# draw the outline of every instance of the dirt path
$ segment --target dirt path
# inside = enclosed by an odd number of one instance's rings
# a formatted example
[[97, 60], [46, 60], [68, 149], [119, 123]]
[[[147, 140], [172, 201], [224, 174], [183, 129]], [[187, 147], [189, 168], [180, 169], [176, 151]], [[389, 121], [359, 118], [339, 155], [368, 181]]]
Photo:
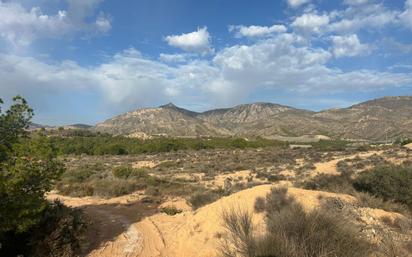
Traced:
[[141, 248], [143, 237], [142, 232], [138, 230], [134, 224], [146, 217], [153, 215], [158, 212], [158, 205], [154, 203], [141, 203], [141, 197], [138, 193], [110, 199], [104, 199], [92, 197], [86, 197], [78, 198], [63, 196], [53, 193], [48, 195], [49, 200], [59, 199], [68, 206], [82, 209], [91, 222], [88, 229], [86, 237], [89, 239], [82, 256], [94, 257], [107, 256], [121, 256], [127, 257], [138, 256], [137, 253], [141, 252]]
[[336, 175], [340, 175], [340, 173], [337, 169], [337, 163], [340, 161], [347, 159], [352, 159], [358, 156], [361, 158], [366, 158], [371, 156], [375, 154], [379, 154], [378, 155], [382, 153], [382, 151], [368, 151], [370, 152], [361, 153], [350, 155], [345, 156], [326, 162], [315, 163], [315, 170], [311, 174], [312, 177], [317, 175], [319, 174]]

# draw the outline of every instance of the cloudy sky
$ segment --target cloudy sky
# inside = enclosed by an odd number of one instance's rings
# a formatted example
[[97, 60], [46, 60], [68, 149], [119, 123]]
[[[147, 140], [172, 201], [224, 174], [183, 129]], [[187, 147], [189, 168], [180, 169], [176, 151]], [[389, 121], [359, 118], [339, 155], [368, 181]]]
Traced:
[[18, 94], [24, 96], [35, 110], [35, 122], [49, 125], [79, 123], [93, 124], [120, 113], [140, 107], [157, 106], [168, 102], [197, 111], [257, 101], [272, 102], [315, 110], [336, 107], [345, 107], [358, 102], [387, 95], [412, 95], [412, 0], [261, 0], [257, 1], [235, 0], [141, 0], [137, 1], [81, 0], [0, 0], [0, 98], [6, 101]]

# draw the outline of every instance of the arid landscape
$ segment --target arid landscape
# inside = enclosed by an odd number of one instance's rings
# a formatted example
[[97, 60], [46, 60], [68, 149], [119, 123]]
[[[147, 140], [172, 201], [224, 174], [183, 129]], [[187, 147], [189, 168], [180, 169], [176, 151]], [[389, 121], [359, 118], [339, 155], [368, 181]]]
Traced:
[[[82, 209], [91, 222], [92, 238], [88, 238], [89, 245], [84, 249], [89, 256], [219, 256], [219, 248], [226, 233], [223, 225], [222, 214], [232, 208], [240, 208], [253, 214], [253, 221], [258, 230], [264, 230], [265, 220], [263, 213], [254, 210], [257, 199], [265, 197], [273, 188], [287, 188], [288, 195], [303, 205], [304, 209], [309, 211], [318, 208], [324, 204], [330, 204], [334, 212], [341, 212], [350, 222], [354, 222], [359, 230], [359, 235], [375, 245], [377, 251], [386, 251], [385, 247], [389, 248], [396, 245], [396, 256], [409, 256], [412, 240], [412, 221], [407, 212], [401, 211], [402, 207], [378, 201], [370, 195], [358, 193], [339, 179], [349, 175], [355, 179], [360, 172], [371, 172], [376, 167], [384, 165], [409, 165], [412, 161], [412, 150], [407, 147], [382, 146], [368, 149], [345, 151], [320, 151], [312, 149], [287, 149], [271, 148], [219, 150], [183, 151], [151, 155], [90, 157], [84, 156], [66, 158], [68, 170], [73, 177], [87, 167], [103, 165], [95, 168], [103, 179], [112, 179], [111, 171], [117, 167], [131, 167], [161, 181], [157, 186], [141, 185], [142, 189], [119, 196], [109, 196], [115, 191], [105, 188], [109, 192], [95, 191], [89, 196], [84, 196], [80, 188], [69, 189], [63, 196], [58, 190], [48, 194], [48, 200], [60, 199], [65, 205]], [[93, 186], [92, 179], [85, 177], [80, 187]], [[95, 176], [92, 170], [90, 176]]]
[[[8, 211], [2, 214], [11, 228], [15, 226], [25, 232], [3, 231], [2, 255], [13, 256], [24, 254], [29, 256], [140, 257], [185, 257], [332, 256], [372, 256], [379, 257], [412, 256], [412, 142], [408, 137], [409, 130], [397, 130], [396, 136], [384, 134], [375, 139], [329, 137], [316, 131], [311, 134], [279, 135], [275, 138], [269, 137], [237, 135], [229, 125], [212, 131], [232, 131], [230, 135], [188, 135], [186, 130], [192, 122], [183, 117], [188, 111], [170, 105], [152, 109], [137, 110], [95, 126], [75, 125], [60, 127], [47, 127], [30, 123], [31, 110], [23, 98], [15, 98], [15, 104], [2, 117], [6, 131], [21, 135], [5, 134], [4, 138], [15, 143], [3, 147], [4, 169], [3, 186], [5, 195], [20, 200], [3, 202], [7, 209], [19, 211], [17, 217]], [[373, 109], [379, 108], [379, 113], [398, 112], [390, 118], [404, 117], [401, 122], [407, 122], [411, 116], [409, 97], [394, 97], [371, 101]], [[277, 119], [279, 106], [265, 104], [263, 109], [254, 105], [246, 106], [239, 114], [243, 119], [234, 122], [241, 124], [262, 124], [257, 116], [264, 121]], [[361, 119], [367, 130], [371, 119], [386, 131], [391, 131], [386, 122], [368, 112]], [[134, 133], [114, 134], [98, 131], [103, 126], [117, 132], [118, 128], [135, 126]], [[26, 242], [24, 247], [16, 247], [15, 240]], [[45, 206], [34, 210], [31, 204]], [[279, 120], [276, 127], [284, 125]], [[14, 169], [25, 171], [14, 173]]]
[[412, 257], [412, 0], [138, 0], [109, 1], [105, 0], [0, 0], [0, 257]]

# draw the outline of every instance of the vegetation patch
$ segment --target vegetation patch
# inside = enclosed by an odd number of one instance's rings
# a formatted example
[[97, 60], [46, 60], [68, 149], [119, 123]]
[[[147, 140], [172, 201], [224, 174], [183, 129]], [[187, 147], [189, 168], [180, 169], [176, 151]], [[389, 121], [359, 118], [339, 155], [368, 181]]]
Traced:
[[354, 186], [357, 190], [370, 193], [371, 194], [379, 197], [387, 201], [391, 201], [392, 200], [406, 205], [412, 208], [412, 166], [400, 166], [391, 165], [387, 166], [381, 166], [361, 174], [354, 180]]
[[371, 246], [366, 239], [360, 237], [356, 226], [340, 215], [321, 208], [306, 212], [301, 205], [296, 202], [291, 198], [287, 196], [287, 189], [273, 189], [266, 198], [266, 205], [265, 212], [267, 223], [266, 233], [261, 236], [256, 235], [254, 226], [253, 226], [251, 213], [240, 210], [232, 210], [223, 213], [223, 223], [226, 230], [226, 235], [222, 241], [222, 246], [220, 250], [223, 256], [232, 257], [302, 257], [320, 257], [327, 256], [344, 257], [348, 256], [361, 257], [370, 256], [371, 250]]

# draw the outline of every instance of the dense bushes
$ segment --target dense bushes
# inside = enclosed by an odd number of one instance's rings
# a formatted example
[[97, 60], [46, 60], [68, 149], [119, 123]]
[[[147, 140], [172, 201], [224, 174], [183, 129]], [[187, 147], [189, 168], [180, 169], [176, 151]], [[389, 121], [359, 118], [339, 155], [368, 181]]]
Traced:
[[[63, 172], [64, 168], [63, 164], [57, 160], [54, 148], [49, 139], [39, 134], [34, 134], [29, 139], [26, 131], [33, 113], [23, 98], [17, 96], [10, 108], [4, 113], [0, 112], [0, 256], [15, 256], [19, 254], [34, 256], [72, 256], [72, 252], [66, 250], [76, 248], [77, 238], [71, 236], [72, 229], [76, 229], [75, 225], [78, 215], [59, 204], [51, 205], [45, 198], [45, 193], [51, 190], [53, 185]], [[48, 244], [48, 240], [54, 243]], [[41, 249], [45, 251], [40, 253]], [[30, 247], [31, 242], [33, 247]]]
[[326, 256], [343, 257], [349, 256], [356, 257], [364, 257], [369, 256], [371, 247], [369, 243], [363, 238], [359, 237], [359, 233], [355, 226], [346, 219], [340, 213], [333, 213], [323, 208], [316, 209], [308, 212], [292, 198], [287, 196], [287, 189], [274, 189], [266, 197], [265, 211], [267, 224], [266, 233], [262, 236], [257, 236], [254, 231], [251, 214], [240, 210], [233, 210], [223, 213], [223, 219], [227, 234], [224, 238], [221, 250], [222, 255], [228, 257], [322, 257]]
[[407, 205], [412, 208], [412, 166], [397, 166], [391, 165], [389, 166], [382, 166], [363, 173], [358, 176], [354, 182], [354, 186], [357, 190], [366, 192], [382, 198], [385, 200], [393, 200]]
[[211, 138], [207, 139], [201, 138], [197, 139], [181, 138], [158, 138], [146, 140], [142, 140], [133, 138], [119, 137], [114, 137], [107, 135], [95, 134], [91, 136], [51, 137], [53, 144], [58, 150], [58, 154], [76, 154], [99, 155], [105, 155], [107, 154], [114, 155], [152, 153], [167, 152], [190, 149], [191, 150], [196, 150], [222, 148], [252, 148], [272, 146], [279, 147], [286, 147], [287, 143], [271, 140], [259, 139], [248, 141], [237, 138]]
[[27, 231], [17, 234], [8, 233], [8, 239], [0, 250], [0, 256], [16, 256], [49, 257], [58, 256], [67, 257], [78, 256], [79, 252], [87, 246], [84, 240], [84, 233], [87, 227], [88, 222], [84, 218], [80, 209], [71, 209], [57, 201], [47, 206], [39, 223], [32, 227]]
[[327, 191], [331, 192], [348, 194], [354, 196], [358, 201], [358, 205], [363, 207], [376, 208], [382, 209], [388, 211], [402, 213], [408, 215], [409, 213], [407, 206], [409, 201], [411, 201], [412, 188], [411, 179], [410, 168], [397, 166], [383, 166], [361, 173], [358, 177], [354, 179], [348, 174], [342, 174], [338, 176], [332, 175], [320, 174], [304, 182], [297, 185], [306, 189]]
[[349, 142], [348, 141], [338, 140], [321, 140], [319, 141], [314, 143], [310, 143], [312, 144], [314, 149], [322, 151], [344, 151], [347, 147]]

